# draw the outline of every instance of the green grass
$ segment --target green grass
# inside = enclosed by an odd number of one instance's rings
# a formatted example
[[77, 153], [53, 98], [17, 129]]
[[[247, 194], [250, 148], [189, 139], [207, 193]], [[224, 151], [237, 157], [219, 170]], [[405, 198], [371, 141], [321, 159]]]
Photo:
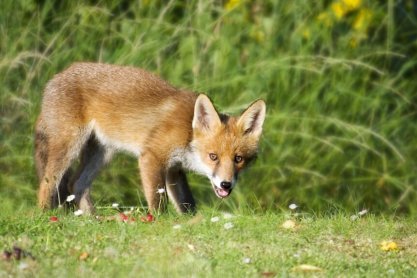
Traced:
[[[349, 216], [341, 213], [331, 216], [315, 216], [303, 213], [297, 217], [289, 212], [256, 214], [250, 213], [235, 213], [231, 219], [225, 219], [221, 211], [205, 208], [196, 217], [186, 216], [180, 217], [171, 213], [160, 216], [152, 223], [144, 223], [137, 221], [132, 224], [118, 221], [101, 221], [87, 217], [76, 217], [71, 214], [58, 213], [59, 222], [51, 223], [48, 216], [56, 213], [17, 212], [2, 219], [0, 227], [0, 245], [5, 249], [10, 249], [16, 245], [31, 253], [35, 260], [29, 258], [9, 261], [0, 260], [0, 276], [41, 277], [72, 277], [76, 274], [80, 277], [264, 277], [269, 272], [272, 277], [299, 276], [303, 274], [295, 270], [298, 265], [307, 264], [322, 268], [321, 272], [312, 272], [314, 276], [339, 277], [412, 277], [416, 275], [417, 227], [413, 218], [385, 218], [368, 214], [353, 222]], [[390, 240], [398, 243], [398, 251], [384, 251], [380, 249], [380, 242]], [[297, 228], [288, 230], [281, 226], [286, 219], [296, 219]], [[223, 227], [228, 221], [234, 225], [230, 230]], [[110, 210], [102, 211], [101, 214], [114, 215]], [[217, 222], [211, 222], [211, 218], [217, 216], [221, 219]], [[80, 258], [85, 251], [89, 254], [86, 259]], [[143, 214], [136, 212], [134, 216], [138, 218]], [[244, 258], [249, 258], [251, 263], [245, 263]], [[181, 224], [179, 230], [173, 227]], [[23, 264], [26, 268], [21, 270]]]
[[[323, 269], [317, 276], [416, 276], [415, 218], [417, 210], [417, 162], [417, 85], [415, 81], [417, 60], [417, 16], [414, 1], [380, 1], [362, 0], [361, 5], [338, 19], [331, 6], [339, 1], [241, 1], [231, 10], [220, 1], [119, 1], [50, 1], [19, 0], [0, 2], [0, 248], [11, 248], [15, 243], [33, 253], [37, 261], [28, 261], [29, 267], [20, 273], [19, 262], [0, 261], [0, 275], [43, 276], [69, 276], [77, 271], [83, 276], [143, 275], [148, 276], [190, 276], [193, 271], [199, 276], [258, 276], [270, 271], [279, 276], [298, 276], [291, 270], [299, 264], [311, 264]], [[40, 108], [42, 91], [49, 79], [76, 61], [93, 61], [141, 67], [156, 73], [176, 86], [207, 93], [222, 112], [238, 113], [257, 97], [267, 101], [267, 116], [258, 160], [241, 177], [230, 199], [219, 203], [206, 178], [190, 174], [190, 183], [201, 211], [202, 222], [188, 225], [189, 219], [170, 213], [160, 216], [154, 224], [106, 222], [59, 213], [60, 223], [49, 223], [49, 215], [36, 212], [36, 193], [38, 184], [33, 163], [33, 127]], [[145, 205], [139, 182], [135, 159], [120, 153], [93, 184], [93, 197], [98, 204], [122, 203], [137, 206]], [[290, 203], [297, 203], [304, 213], [295, 232], [281, 229]], [[231, 211], [235, 214], [233, 230], [223, 230], [224, 220], [214, 224], [209, 221], [212, 216], [220, 215], [220, 211]], [[387, 238], [399, 243], [401, 250], [383, 253], [378, 244]], [[365, 208], [371, 212], [353, 223], [349, 216]], [[84, 251], [91, 255], [81, 262], [79, 256]], [[250, 265], [242, 262], [244, 257], [252, 258]], [[181, 231], [171, 228], [181, 222]], [[357, 21], [364, 15], [361, 27]]]
[[[208, 93], [221, 111], [237, 113], [257, 97], [267, 101], [267, 114], [259, 158], [256, 164], [241, 177], [238, 187], [229, 203], [233, 207], [250, 205], [262, 209], [282, 209], [295, 202], [315, 211], [326, 211], [333, 206], [353, 210], [369, 208], [376, 212], [415, 213], [416, 184], [417, 122], [415, 93], [417, 86], [414, 81], [416, 61], [416, 17], [409, 3], [362, 1], [361, 6], [337, 20], [330, 5], [281, 1], [242, 2], [230, 11], [217, 1], [195, 1], [185, 3], [174, 1], [143, 1], [125, 5], [123, 1], [101, 1], [96, 6], [80, 1], [61, 2], [45, 1], [2, 1], [0, 9], [0, 162], [0, 190], [5, 206], [16, 207], [24, 200], [33, 207], [37, 188], [33, 159], [33, 126], [39, 111], [42, 91], [47, 81], [75, 61], [96, 61], [142, 67], [158, 74], [177, 86]], [[136, 204], [143, 202], [142, 194], [136, 191], [138, 180], [135, 160], [120, 155], [101, 175], [94, 185], [95, 198], [103, 202], [124, 201]], [[205, 204], [213, 203], [207, 181], [193, 176], [191, 183], [198, 200]], [[364, 11], [372, 14], [359, 30], [352, 27], [358, 16]], [[403, 13], [405, 17], [393, 17]]]

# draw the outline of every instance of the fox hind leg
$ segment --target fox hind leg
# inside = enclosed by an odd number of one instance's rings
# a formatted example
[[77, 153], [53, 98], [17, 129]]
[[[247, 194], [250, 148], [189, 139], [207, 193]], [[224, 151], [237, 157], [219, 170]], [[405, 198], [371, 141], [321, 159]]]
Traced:
[[75, 195], [75, 200], [78, 206], [84, 213], [89, 214], [93, 213], [94, 209], [90, 193], [91, 184], [104, 164], [108, 162], [111, 157], [112, 151], [106, 148], [98, 142], [93, 134], [88, 140], [83, 148], [79, 168], [75, 176], [74, 180], [73, 191]]
[[82, 146], [85, 141], [87, 131], [79, 128], [75, 128], [72, 133], [60, 134], [57, 132], [53, 134], [44, 132], [45, 139], [39, 140], [37, 137], [35, 147], [35, 153], [38, 176], [39, 176], [40, 180], [38, 195], [38, 204], [41, 209], [53, 208], [64, 202], [67, 195], [70, 193], [67, 187], [68, 182], [72, 173], [70, 167], [72, 162], [79, 154]]

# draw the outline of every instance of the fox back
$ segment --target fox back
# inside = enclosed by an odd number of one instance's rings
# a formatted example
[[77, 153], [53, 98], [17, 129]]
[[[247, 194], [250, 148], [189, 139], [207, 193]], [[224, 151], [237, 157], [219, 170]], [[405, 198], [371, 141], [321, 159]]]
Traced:
[[[231, 117], [217, 113], [211, 101], [203, 94], [199, 95], [183, 90], [178, 89], [153, 74], [137, 68], [91, 63], [77, 63], [53, 78], [47, 85], [44, 93], [41, 111], [36, 127], [35, 148], [35, 157], [40, 186], [38, 197], [40, 207], [45, 208], [55, 207], [64, 202], [68, 195], [74, 194], [76, 204], [87, 213], [93, 212], [90, 190], [93, 179], [116, 151], [125, 151], [138, 157], [143, 188], [150, 210], [164, 209], [168, 195], [179, 212], [195, 211], [195, 204], [185, 176], [184, 169], [194, 170], [208, 177], [217, 196], [223, 198], [228, 196], [235, 185], [239, 171], [256, 155], [259, 140], [265, 115], [265, 103], [259, 100], [250, 105], [239, 117]], [[71, 170], [72, 162], [80, 157], [80, 165], [76, 171]]]

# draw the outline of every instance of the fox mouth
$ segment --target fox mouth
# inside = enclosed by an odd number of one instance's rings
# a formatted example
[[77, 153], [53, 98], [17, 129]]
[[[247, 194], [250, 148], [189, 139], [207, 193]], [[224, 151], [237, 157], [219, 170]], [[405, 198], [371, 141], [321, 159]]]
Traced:
[[220, 188], [216, 186], [212, 183], [212, 186], [214, 191], [217, 196], [217, 197], [222, 198], [220, 199], [226, 198], [231, 194], [232, 190], [233, 189], [226, 189]]

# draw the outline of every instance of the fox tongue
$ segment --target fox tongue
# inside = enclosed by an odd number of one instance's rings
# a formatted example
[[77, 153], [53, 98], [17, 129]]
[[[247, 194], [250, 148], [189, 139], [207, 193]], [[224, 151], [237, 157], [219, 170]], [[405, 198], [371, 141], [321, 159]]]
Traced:
[[219, 188], [218, 188], [217, 192], [221, 197], [225, 197], [229, 195], [229, 191]]

